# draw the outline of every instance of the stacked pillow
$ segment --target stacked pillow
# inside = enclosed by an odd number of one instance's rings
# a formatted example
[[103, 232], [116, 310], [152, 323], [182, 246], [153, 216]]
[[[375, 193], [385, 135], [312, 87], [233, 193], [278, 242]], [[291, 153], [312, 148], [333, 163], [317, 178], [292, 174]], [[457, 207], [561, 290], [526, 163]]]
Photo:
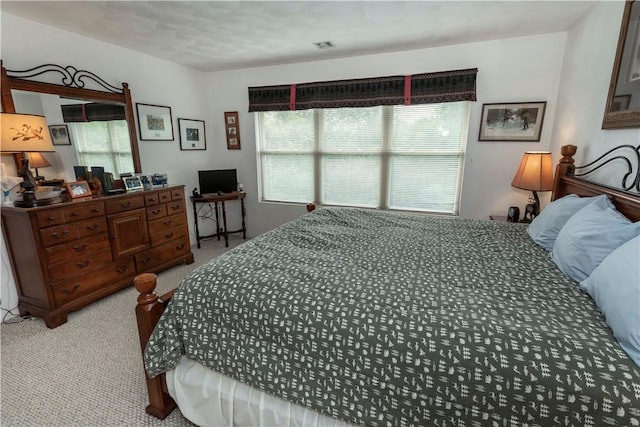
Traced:
[[640, 221], [634, 223], [617, 211], [606, 195], [582, 198], [571, 194], [553, 202], [528, 226], [528, 233], [535, 242], [547, 250], [551, 250], [551, 257], [560, 270], [580, 284], [581, 289], [589, 294], [603, 314], [614, 335], [622, 347], [636, 364], [640, 367]]

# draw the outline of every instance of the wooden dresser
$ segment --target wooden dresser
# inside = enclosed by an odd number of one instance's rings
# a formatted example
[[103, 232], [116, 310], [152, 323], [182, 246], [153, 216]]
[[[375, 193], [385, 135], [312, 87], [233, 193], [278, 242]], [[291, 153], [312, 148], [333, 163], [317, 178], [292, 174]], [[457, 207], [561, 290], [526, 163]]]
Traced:
[[68, 313], [79, 309], [96, 300], [133, 284], [133, 277], [144, 272], [158, 272], [184, 262], [189, 264], [195, 261], [190, 247], [185, 205], [184, 186], [174, 186], [165, 188], [32, 208], [3, 207], [1, 211], [3, 230], [15, 277], [21, 313], [42, 317], [49, 328], [54, 328], [66, 322]]

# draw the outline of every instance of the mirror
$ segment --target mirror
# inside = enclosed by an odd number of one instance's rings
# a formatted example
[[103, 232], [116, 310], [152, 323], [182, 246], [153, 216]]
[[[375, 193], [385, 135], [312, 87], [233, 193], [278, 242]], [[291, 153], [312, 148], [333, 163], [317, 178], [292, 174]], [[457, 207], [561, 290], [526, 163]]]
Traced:
[[607, 129], [634, 128], [640, 127], [640, 1], [626, 1], [616, 54], [602, 128]]
[[[127, 83], [123, 83], [121, 88], [110, 85], [95, 75], [86, 71], [80, 71], [71, 66], [63, 67], [49, 64], [24, 71], [16, 71], [6, 70], [3, 64], [1, 68], [1, 74], [2, 110], [6, 112], [34, 112], [32, 111], [17, 111], [14, 99], [22, 94], [42, 94], [55, 95], [47, 97], [49, 102], [57, 102], [61, 105], [71, 103], [77, 105], [85, 104], [120, 105], [127, 127], [121, 134], [121, 146], [127, 147], [126, 139], [128, 136], [128, 145], [134, 173], [142, 173], [130, 92]], [[30, 80], [29, 79], [49, 72], [62, 74], [62, 85]], [[106, 90], [85, 89], [85, 80], [90, 80], [94, 85], [98, 85]], [[72, 134], [77, 131], [72, 123], [68, 123], [72, 129]], [[98, 164], [90, 165], [83, 165], [80, 161], [77, 165], [88, 166], [99, 166]], [[16, 161], [18, 162], [20, 155], [16, 155]], [[67, 170], [71, 166], [65, 165]], [[59, 115], [62, 119], [62, 111]]]

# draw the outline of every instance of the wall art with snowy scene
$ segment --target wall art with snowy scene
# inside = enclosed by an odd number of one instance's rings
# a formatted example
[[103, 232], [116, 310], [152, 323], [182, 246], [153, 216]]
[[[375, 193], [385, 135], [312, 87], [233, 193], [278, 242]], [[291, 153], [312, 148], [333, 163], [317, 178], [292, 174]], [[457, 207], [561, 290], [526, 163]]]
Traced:
[[546, 102], [522, 102], [520, 103], [501, 103], [483, 104], [479, 136], [479, 141], [540, 141], [542, 127], [546, 105]]

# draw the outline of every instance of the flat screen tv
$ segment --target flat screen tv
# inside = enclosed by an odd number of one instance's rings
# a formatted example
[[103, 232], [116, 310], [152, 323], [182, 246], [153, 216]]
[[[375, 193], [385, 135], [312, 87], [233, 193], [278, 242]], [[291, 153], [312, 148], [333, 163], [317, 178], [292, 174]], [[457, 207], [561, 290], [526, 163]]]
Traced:
[[226, 193], [237, 191], [237, 174], [236, 169], [227, 169], [223, 170], [208, 170], [198, 171], [200, 194], [214, 194], [219, 192]]

